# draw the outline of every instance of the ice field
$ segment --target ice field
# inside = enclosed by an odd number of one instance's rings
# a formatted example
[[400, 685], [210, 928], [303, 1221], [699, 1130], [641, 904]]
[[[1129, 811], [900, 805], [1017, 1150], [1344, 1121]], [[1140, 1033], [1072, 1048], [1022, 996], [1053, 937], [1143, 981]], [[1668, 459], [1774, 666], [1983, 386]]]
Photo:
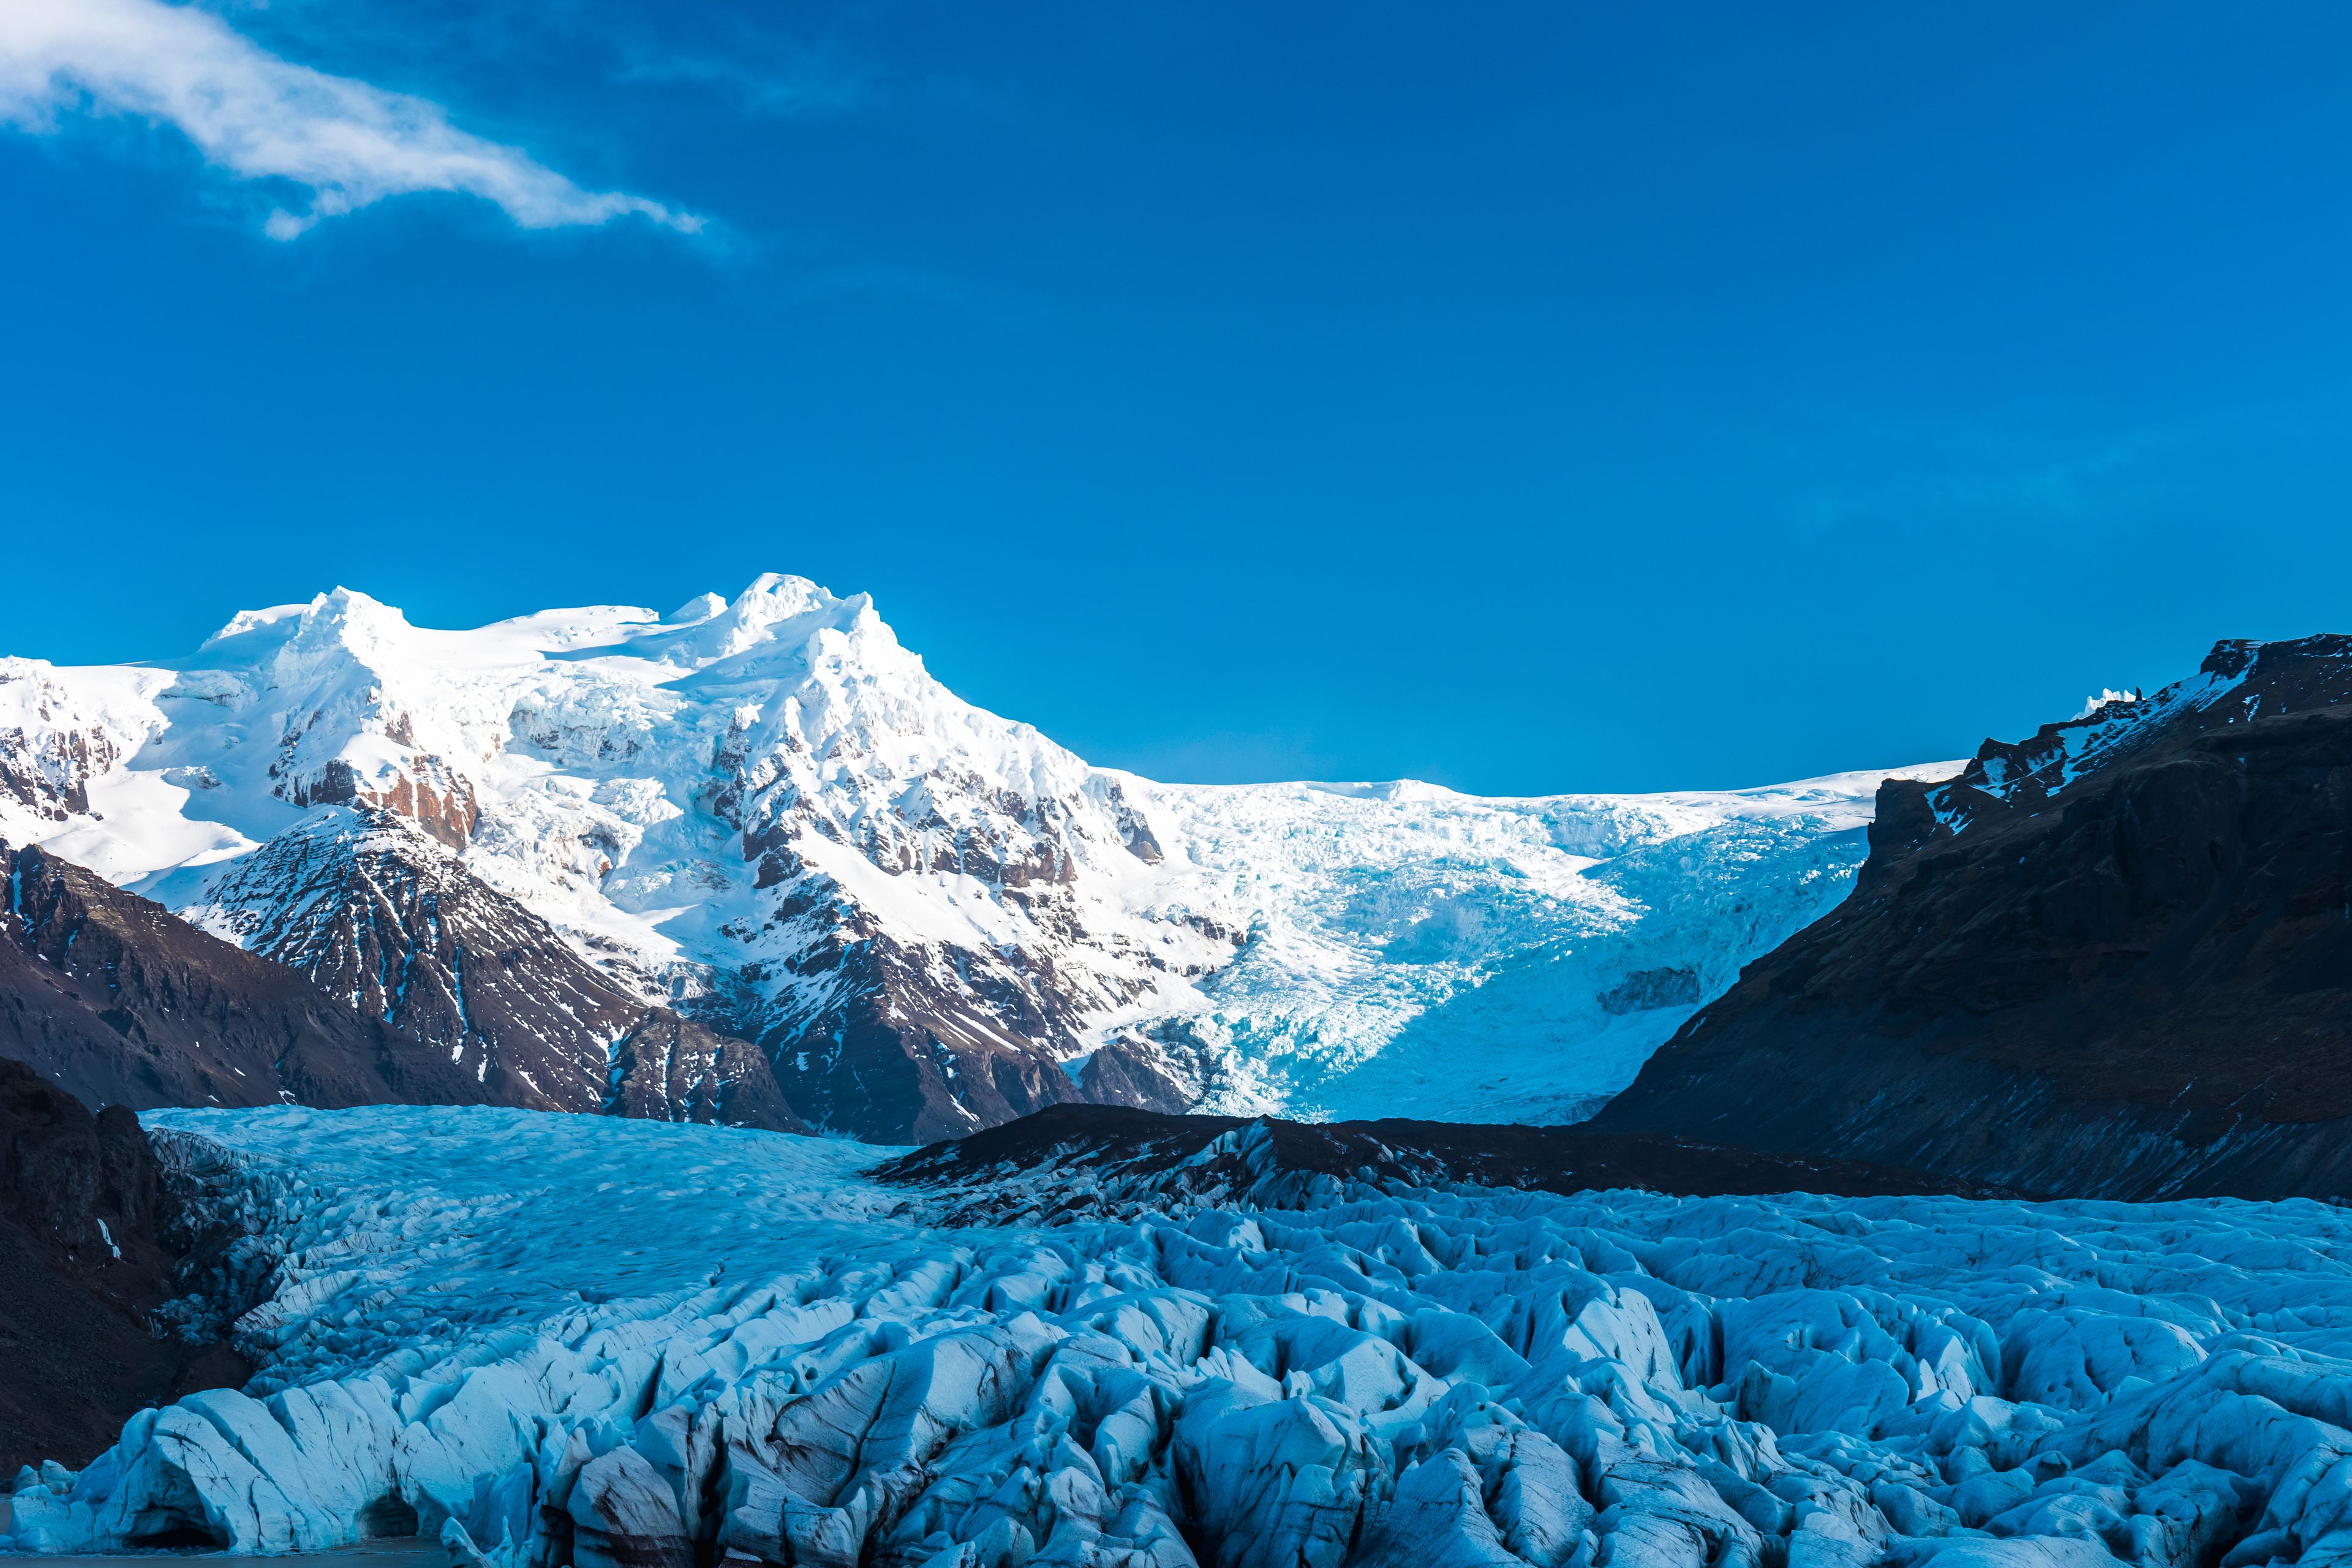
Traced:
[[1587, 1568], [1843, 1563], [2232, 1568], [2352, 1557], [2352, 1279], [2343, 1212], [2316, 1203], [2053, 1204], [1401, 1191], [1327, 1183], [1303, 1212], [1150, 1211], [1037, 1231], [933, 1229], [926, 1194], [860, 1175], [888, 1152], [835, 1141], [484, 1109], [153, 1112], [170, 1159], [242, 1235], [184, 1321], [239, 1309], [236, 1340], [264, 1368], [246, 1393], [211, 1392], [132, 1419], [116, 1447], [75, 1474], [55, 1465], [16, 1479], [11, 1549], [49, 1552], [202, 1541], [241, 1552], [318, 1551], [411, 1529], [499, 1568], [710, 1563], [1265, 1565], [1526, 1563]]

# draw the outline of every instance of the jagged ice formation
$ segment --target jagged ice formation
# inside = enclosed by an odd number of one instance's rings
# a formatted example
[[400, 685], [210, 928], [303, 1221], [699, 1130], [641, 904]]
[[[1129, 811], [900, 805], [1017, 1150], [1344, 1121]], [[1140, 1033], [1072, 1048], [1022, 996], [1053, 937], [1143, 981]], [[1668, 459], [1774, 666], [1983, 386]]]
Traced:
[[[245, 1552], [313, 1549], [409, 1529], [438, 1533], [460, 1559], [499, 1564], [1143, 1565], [1538, 1564], [1539, 1568], [1867, 1564], [2314, 1568], [2352, 1553], [2352, 1227], [2317, 1203], [2038, 1204], [1933, 1198], [1709, 1198], [1416, 1189], [1323, 1176], [1282, 1210], [1179, 1203], [1043, 1230], [931, 1229], [925, 1198], [856, 1175], [885, 1150], [735, 1130], [452, 1108], [153, 1113], [170, 1163], [246, 1236], [184, 1316], [228, 1313], [262, 1370], [245, 1394], [214, 1391], [133, 1418], [118, 1447], [77, 1473], [54, 1465], [18, 1477], [11, 1545], [40, 1551], [205, 1540]], [[1240, 1129], [1203, 1157], [1246, 1167], [1255, 1152]]]

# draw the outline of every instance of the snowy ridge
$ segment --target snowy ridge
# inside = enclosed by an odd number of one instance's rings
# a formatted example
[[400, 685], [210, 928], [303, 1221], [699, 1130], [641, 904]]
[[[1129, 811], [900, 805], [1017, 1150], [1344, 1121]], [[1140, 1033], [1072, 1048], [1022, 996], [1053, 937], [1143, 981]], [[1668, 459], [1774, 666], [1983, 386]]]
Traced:
[[10, 1547], [47, 1552], [204, 1539], [240, 1552], [320, 1549], [413, 1528], [499, 1568], [686, 1563], [1302, 1568], [1468, 1563], [1557, 1568], [1873, 1565], [2042, 1568], [2335, 1563], [2352, 1549], [2352, 1231], [2335, 1207], [2221, 1200], [2164, 1205], [1433, 1191], [1333, 1180], [1290, 1210], [1199, 1207], [1034, 1230], [928, 1230], [855, 1171], [887, 1151], [744, 1131], [467, 1109], [155, 1113], [168, 1152], [252, 1237], [224, 1270], [241, 1343], [264, 1367], [247, 1393], [209, 1392], [132, 1418], [118, 1446], [78, 1473], [53, 1466], [17, 1478]]
[[2045, 725], [2025, 741], [2011, 743], [1989, 739], [1957, 777], [1927, 796], [1937, 822], [1956, 833], [1964, 830], [1979, 808], [1971, 797], [1980, 794], [2006, 805], [2053, 799], [2086, 773], [2114, 763], [2161, 734], [2213, 729], [2342, 702], [2352, 689], [2352, 637], [2322, 636], [2271, 644], [2232, 639], [2218, 643], [2196, 674], [2164, 687], [2152, 696], [2105, 689], [2072, 720]]
[[[770, 574], [729, 602], [707, 595], [667, 616], [620, 605], [554, 610], [461, 633], [415, 628], [394, 608], [349, 591], [236, 616], [194, 655], [163, 667], [0, 667], [0, 838], [42, 844], [263, 952], [296, 952], [322, 918], [358, 930], [362, 910], [320, 911], [277, 850], [338, 812], [409, 822], [469, 879], [543, 920], [619, 993], [674, 1005], [768, 1052], [784, 1093], [812, 1121], [871, 1137], [944, 1137], [1077, 1097], [1157, 1108], [1349, 1116], [1412, 1096], [1423, 1113], [1563, 1121], [1620, 1087], [1701, 1000], [1843, 896], [1860, 860], [1877, 773], [1740, 793], [1484, 800], [1420, 784], [1174, 787], [1091, 766], [1035, 731], [956, 699], [897, 639], [866, 600]], [[466, 1002], [461, 950], [430, 984]]]

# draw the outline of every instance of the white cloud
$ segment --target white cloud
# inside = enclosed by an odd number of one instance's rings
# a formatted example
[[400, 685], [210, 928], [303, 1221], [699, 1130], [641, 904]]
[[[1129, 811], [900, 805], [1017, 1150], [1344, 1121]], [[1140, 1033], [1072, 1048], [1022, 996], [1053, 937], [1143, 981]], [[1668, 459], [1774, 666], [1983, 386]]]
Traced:
[[243, 177], [287, 179], [312, 193], [307, 212], [273, 211], [264, 228], [273, 238], [292, 239], [319, 221], [395, 195], [428, 191], [460, 192], [491, 200], [525, 228], [597, 224], [631, 214], [691, 234], [703, 220], [626, 193], [588, 192], [521, 152], [457, 130], [435, 102], [299, 66], [265, 51], [206, 11], [158, 0], [0, 0], [0, 121], [31, 131], [55, 130], [60, 113], [85, 107], [175, 125], [214, 164]]

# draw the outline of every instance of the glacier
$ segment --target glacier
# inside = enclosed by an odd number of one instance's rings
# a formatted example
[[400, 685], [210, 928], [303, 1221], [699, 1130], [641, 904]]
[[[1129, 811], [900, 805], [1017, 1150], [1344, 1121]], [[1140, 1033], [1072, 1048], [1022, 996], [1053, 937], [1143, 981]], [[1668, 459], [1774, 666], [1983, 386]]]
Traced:
[[[1192, 1196], [1097, 1208], [1064, 1226], [953, 1226], [955, 1195], [868, 1174], [892, 1150], [782, 1134], [468, 1107], [150, 1112], [146, 1125], [224, 1237], [200, 1290], [173, 1309], [192, 1328], [225, 1321], [261, 1370], [244, 1392], [212, 1391], [131, 1418], [116, 1447], [77, 1472], [53, 1463], [16, 1479], [9, 1549], [49, 1552], [202, 1541], [245, 1552], [320, 1550], [397, 1532], [437, 1535], [458, 1563], [519, 1568], [772, 1563], [992, 1568], [1026, 1563], [1309, 1568], [1399, 1563], [1595, 1568], [1804, 1568], [1947, 1561], [1947, 1568], [2241, 1568], [2352, 1556], [2352, 1226], [2334, 1205], [2206, 1200], [2168, 1204], [1526, 1193], [1342, 1179], [1209, 1184]], [[1218, 1170], [1253, 1169], [1253, 1128], [1211, 1150]]]
[[[413, 931], [390, 949], [450, 951], [448, 1028], [468, 1072], [536, 1084], [539, 1106], [594, 1104], [608, 1072], [604, 1041], [635, 1008], [671, 1007], [764, 1048], [793, 1108], [815, 1125], [883, 1142], [958, 1135], [1063, 1098], [1311, 1118], [1388, 1113], [1557, 1123], [1587, 1114], [1746, 963], [1822, 915], [1851, 889], [1881, 771], [1739, 791], [1486, 799], [1415, 783], [1170, 785], [1089, 764], [1035, 731], [955, 698], [860, 596], [770, 574], [730, 600], [708, 594], [670, 613], [611, 605], [548, 611], [463, 632], [423, 628], [362, 593], [241, 613], [190, 656], [150, 664], [69, 668], [0, 658], [0, 837], [79, 862], [219, 934], [326, 979], [352, 966], [302, 942], [353, 947], [363, 911], [318, 909], [319, 888], [371, 880], [330, 854], [407, 856], [409, 886], [480, 885], [473, 905], [499, 911], [477, 933]], [[467, 1036], [465, 948], [542, 921], [600, 973], [539, 982], [598, 995], [594, 1030], [555, 1018], [524, 1047]]]

